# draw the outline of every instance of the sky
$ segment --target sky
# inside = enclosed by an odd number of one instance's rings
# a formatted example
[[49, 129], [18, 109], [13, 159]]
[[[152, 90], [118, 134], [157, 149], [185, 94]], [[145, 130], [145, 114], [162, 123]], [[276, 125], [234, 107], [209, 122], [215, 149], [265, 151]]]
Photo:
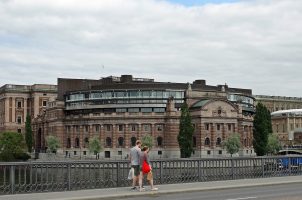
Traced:
[[173, 0], [42, 0], [0, 0], [0, 85], [9, 84], [57, 84], [57, 77], [66, 78], [77, 78], [98, 79], [112, 75], [117, 76], [124, 74], [131, 74], [135, 77], [144, 78], [153, 78], [157, 81], [168, 82], [192, 82], [197, 79], [204, 79], [210, 85], [226, 84], [230, 87], [252, 89], [254, 94], [261, 95], [287, 96], [302, 97], [302, 77], [302, 0]]

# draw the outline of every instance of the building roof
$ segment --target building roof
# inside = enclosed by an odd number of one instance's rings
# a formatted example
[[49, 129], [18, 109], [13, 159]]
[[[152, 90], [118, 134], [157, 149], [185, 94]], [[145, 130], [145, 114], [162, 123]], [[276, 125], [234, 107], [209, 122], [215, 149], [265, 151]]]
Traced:
[[192, 105], [192, 108], [197, 108], [202, 107], [211, 100], [205, 99], [207, 100], [201, 100], [197, 102]]
[[279, 116], [294, 115], [302, 115], [302, 109], [291, 109], [289, 110], [282, 110], [276, 111], [271, 113], [271, 116]]

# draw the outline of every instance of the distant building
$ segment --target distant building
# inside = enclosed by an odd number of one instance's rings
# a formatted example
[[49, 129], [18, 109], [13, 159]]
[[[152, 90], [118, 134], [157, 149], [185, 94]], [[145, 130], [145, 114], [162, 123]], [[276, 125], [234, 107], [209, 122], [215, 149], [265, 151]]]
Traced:
[[275, 96], [257, 95], [253, 95], [256, 100], [256, 105], [259, 101], [260, 102], [266, 106], [270, 111], [271, 112], [273, 112], [281, 110], [300, 109], [302, 109], [302, 98], [298, 97]]
[[12, 131], [22, 133], [24, 133], [25, 129], [25, 120], [28, 113], [32, 118], [37, 117], [37, 116], [43, 108], [46, 108], [48, 102], [56, 99], [57, 95], [57, 87], [54, 85], [46, 85], [42, 84], [28, 85], [18, 85], [6, 84], [0, 88], [0, 132], [7, 131]]
[[271, 113], [273, 133], [277, 135], [282, 145], [302, 145], [302, 109], [293, 109], [289, 110], [282, 110]]
[[48, 135], [55, 135], [61, 140], [61, 148], [59, 152], [67, 156], [80, 157], [88, 154], [89, 138], [98, 137], [104, 149], [100, 157], [111, 158], [126, 158], [130, 147], [134, 146], [137, 139], [141, 139], [144, 135], [148, 134], [152, 136], [154, 140], [151, 156], [167, 158], [179, 157], [179, 149], [177, 137], [179, 131], [180, 107], [186, 101], [189, 105], [195, 130], [193, 138], [194, 156], [199, 157], [217, 156], [226, 154], [222, 144], [230, 134], [236, 132], [240, 134], [242, 147], [239, 155], [254, 155], [252, 144], [252, 137], [254, 106], [254, 98], [250, 89], [231, 88], [226, 85], [211, 86], [206, 84], [205, 80], [197, 80], [190, 84], [185, 83], [156, 82], [152, 79], [135, 78], [130, 75], [123, 75], [119, 77], [108, 77], [98, 80], [76, 79], [58, 79], [58, 96], [57, 100], [49, 103], [47, 109], [43, 110], [33, 122], [33, 128], [35, 136], [36, 151], [44, 151], [47, 147], [45, 140]]

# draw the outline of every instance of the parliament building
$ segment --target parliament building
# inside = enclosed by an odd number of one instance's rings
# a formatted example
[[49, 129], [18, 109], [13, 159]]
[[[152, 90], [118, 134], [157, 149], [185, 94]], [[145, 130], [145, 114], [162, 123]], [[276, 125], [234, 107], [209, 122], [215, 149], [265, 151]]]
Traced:
[[100, 157], [115, 159], [126, 158], [130, 148], [135, 145], [135, 141], [147, 134], [152, 136], [154, 141], [151, 153], [151, 158], [180, 158], [180, 153], [177, 138], [179, 130], [179, 123], [181, 112], [180, 108], [184, 102], [188, 103], [195, 131], [192, 139], [194, 150], [192, 157], [210, 157], [225, 156], [228, 152], [221, 146], [231, 133], [240, 133], [241, 149], [238, 155], [249, 156], [254, 155], [252, 143], [253, 117], [255, 100], [250, 89], [232, 88], [225, 84], [215, 86], [207, 85], [205, 80], [196, 80], [192, 83], [157, 82], [153, 79], [143, 78], [135, 78], [131, 75], [123, 75], [119, 77], [110, 76], [96, 80], [59, 78], [57, 88], [57, 99], [47, 103], [47, 105], [33, 121], [33, 129], [35, 140], [35, 150], [42, 153], [47, 149], [46, 136], [53, 135], [61, 140], [60, 154], [73, 157], [84, 157], [89, 155], [88, 145], [90, 137], [98, 137], [103, 147]]

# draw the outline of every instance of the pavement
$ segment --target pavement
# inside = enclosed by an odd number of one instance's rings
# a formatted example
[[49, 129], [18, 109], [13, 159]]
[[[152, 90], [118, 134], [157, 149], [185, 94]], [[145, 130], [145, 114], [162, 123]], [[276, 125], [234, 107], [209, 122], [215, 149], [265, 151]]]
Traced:
[[175, 184], [156, 185], [160, 189], [157, 191], [151, 191], [149, 186], [146, 184], [146, 191], [142, 192], [136, 191], [131, 191], [130, 187], [99, 189], [84, 190], [70, 191], [61, 192], [39, 193], [22, 194], [10, 195], [4, 195], [0, 196], [0, 200], [55, 200], [86, 200], [117, 199], [121, 199], [127, 197], [136, 197], [140, 196], [178, 193], [199, 191], [203, 191], [220, 189], [224, 189], [237, 188], [270, 185], [274, 185], [296, 183], [302, 183], [302, 175], [298, 176], [289, 176], [269, 178], [251, 179], [229, 180], [224, 181], [202, 182]]

